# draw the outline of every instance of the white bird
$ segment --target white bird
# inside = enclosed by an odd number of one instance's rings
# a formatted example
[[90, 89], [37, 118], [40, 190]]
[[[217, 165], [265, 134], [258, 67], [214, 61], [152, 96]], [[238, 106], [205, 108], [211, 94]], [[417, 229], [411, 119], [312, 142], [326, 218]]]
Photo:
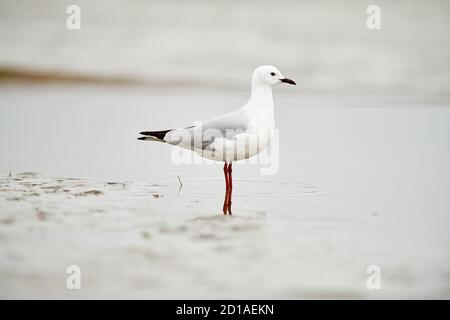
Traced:
[[283, 76], [275, 66], [260, 66], [254, 71], [251, 82], [251, 96], [247, 103], [239, 109], [212, 119], [198, 126], [191, 126], [186, 128], [157, 131], [148, 131], [140, 132], [141, 136], [138, 140], [163, 142], [191, 150], [208, 159], [224, 162], [224, 171], [226, 186], [226, 193], [223, 208], [224, 214], [231, 213], [232, 171], [232, 161], [247, 159], [264, 150], [270, 141], [275, 124], [274, 119], [274, 105], [272, 95], [272, 87], [281, 83], [296, 85], [294, 81]]

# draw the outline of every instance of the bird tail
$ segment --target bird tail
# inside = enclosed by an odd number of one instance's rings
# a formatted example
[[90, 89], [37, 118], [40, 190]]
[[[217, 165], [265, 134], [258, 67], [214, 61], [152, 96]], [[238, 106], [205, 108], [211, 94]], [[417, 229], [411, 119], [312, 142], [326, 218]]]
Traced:
[[164, 138], [168, 132], [172, 131], [172, 129], [168, 129], [170, 130], [154, 131], [147, 131], [141, 132], [139, 133], [144, 136], [141, 137], [136, 138], [139, 140], [148, 141], [154, 141], [165, 142]]

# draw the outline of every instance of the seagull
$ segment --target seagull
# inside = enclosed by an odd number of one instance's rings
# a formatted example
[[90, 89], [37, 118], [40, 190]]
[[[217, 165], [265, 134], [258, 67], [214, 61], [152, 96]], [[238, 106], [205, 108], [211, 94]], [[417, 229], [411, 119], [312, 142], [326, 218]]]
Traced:
[[275, 127], [274, 114], [274, 105], [272, 95], [272, 87], [282, 83], [297, 85], [294, 81], [283, 76], [279, 70], [273, 66], [267, 65], [256, 68], [251, 78], [251, 95], [247, 103], [237, 110], [217, 117], [198, 125], [184, 128], [155, 131], [142, 131], [137, 140], [162, 142], [190, 150], [207, 159], [224, 162], [223, 170], [225, 178], [226, 190], [223, 211], [224, 215], [231, 214], [232, 174], [232, 162], [247, 159], [256, 155], [266, 148], [271, 139], [272, 131]]

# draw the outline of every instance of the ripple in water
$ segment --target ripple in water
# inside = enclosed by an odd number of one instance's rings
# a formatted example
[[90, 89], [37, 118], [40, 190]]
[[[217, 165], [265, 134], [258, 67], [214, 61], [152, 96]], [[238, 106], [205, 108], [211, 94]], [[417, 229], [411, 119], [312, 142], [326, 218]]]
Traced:
[[[309, 183], [286, 181], [277, 181], [250, 179], [233, 179], [233, 196], [242, 197], [293, 197], [317, 194], [321, 192], [319, 186]], [[180, 195], [192, 195], [215, 196], [222, 196], [225, 191], [225, 184], [223, 179], [182, 179], [183, 186], [180, 191]], [[176, 185], [177, 181], [170, 183], [166, 183], [169, 181], [165, 181], [159, 185], [170, 187], [171, 189]]]

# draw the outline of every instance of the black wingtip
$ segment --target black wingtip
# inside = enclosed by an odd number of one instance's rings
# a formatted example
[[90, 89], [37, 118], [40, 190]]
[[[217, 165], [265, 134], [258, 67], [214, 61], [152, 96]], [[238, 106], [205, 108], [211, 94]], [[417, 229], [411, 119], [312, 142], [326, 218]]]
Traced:
[[146, 137], [138, 137], [137, 140], [146, 140]]
[[[146, 131], [140, 132], [141, 135], [148, 136], [161, 140], [164, 140], [165, 135], [170, 131], [173, 129], [168, 129], [170, 130], [152, 131]], [[142, 140], [144, 140], [143, 138]]]

